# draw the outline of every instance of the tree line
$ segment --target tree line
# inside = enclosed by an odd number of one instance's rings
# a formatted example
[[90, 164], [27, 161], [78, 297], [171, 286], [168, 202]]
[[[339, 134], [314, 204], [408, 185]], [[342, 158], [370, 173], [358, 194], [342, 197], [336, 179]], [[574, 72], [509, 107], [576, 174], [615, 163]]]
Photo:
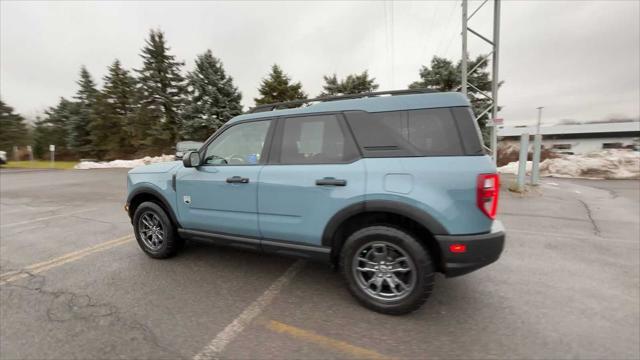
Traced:
[[[170, 152], [177, 141], [186, 140], [203, 141], [231, 118], [244, 112], [241, 103], [242, 95], [224, 68], [222, 61], [209, 50], [197, 56], [194, 69], [183, 74], [184, 62], [178, 61], [171, 53], [162, 30], [151, 30], [141, 51], [142, 65], [140, 69], [127, 70], [117, 59], [109, 66], [100, 90], [89, 71], [83, 66], [80, 70], [77, 91], [72, 99], [60, 98], [58, 104], [47, 109], [42, 117], [38, 117], [31, 128], [26, 125], [23, 117], [15, 113], [12, 108], [0, 100], [0, 149], [10, 153], [13, 146], [33, 145], [34, 155], [39, 158], [46, 157], [49, 144], [55, 144], [58, 158], [80, 158], [115, 159]], [[259, 97], [254, 99], [255, 105], [309, 99], [300, 82], [294, 81], [275, 63], [270, 72], [259, 84]], [[447, 59], [435, 56], [429, 66], [423, 66], [419, 73], [419, 80], [410, 84], [409, 88], [427, 88], [442, 91], [456, 91], [460, 85], [460, 61], [456, 64]], [[321, 96], [352, 94], [375, 91], [380, 87], [366, 70], [359, 74], [352, 74], [340, 79], [334, 74], [325, 76]], [[479, 65], [468, 81], [476, 87], [469, 89], [469, 97], [477, 114], [490, 104], [480, 93], [491, 89], [487, 63], [481, 63], [482, 56], [470, 61], [469, 68]], [[484, 118], [479, 124], [484, 128]]]

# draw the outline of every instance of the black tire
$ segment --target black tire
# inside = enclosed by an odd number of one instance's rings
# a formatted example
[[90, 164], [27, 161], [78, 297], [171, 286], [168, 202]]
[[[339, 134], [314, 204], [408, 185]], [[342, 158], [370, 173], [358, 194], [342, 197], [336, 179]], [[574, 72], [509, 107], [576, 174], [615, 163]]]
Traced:
[[[154, 202], [144, 202], [136, 208], [133, 218], [134, 233], [139, 246], [148, 256], [158, 259], [164, 259], [174, 256], [183, 245], [184, 241], [178, 237], [175, 226], [163, 208]], [[153, 246], [143, 239], [141, 232], [141, 227], [145, 226], [141, 219], [144, 215], [148, 216], [144, 219], [155, 216], [159, 224], [158, 234], [162, 234], [161, 242], [158, 242], [158, 246], [154, 248]]]
[[[383, 225], [366, 227], [357, 231], [348, 237], [341, 252], [340, 267], [350, 292], [361, 304], [370, 309], [384, 314], [397, 315], [407, 314], [418, 309], [423, 305], [430, 295], [434, 286], [435, 274], [431, 258], [426, 248], [420, 244], [416, 238], [411, 234], [396, 228]], [[371, 272], [362, 272], [355, 270], [362, 267], [363, 262], [355, 258], [360, 251], [359, 259], [367, 253], [367, 246], [374, 246], [370, 249], [382, 246], [382, 244], [391, 244], [387, 247], [393, 251], [399, 249], [405, 254], [398, 257], [408, 257], [412, 263], [406, 263], [406, 268], [413, 268], [414, 277], [406, 277], [413, 287], [406, 291], [402, 298], [395, 299], [391, 298], [385, 299], [376, 298], [374, 294], [369, 294], [376, 289], [371, 289], [372, 283], [367, 289], [366, 279], [357, 274], [367, 274]], [[387, 292], [391, 291], [391, 282], [377, 286], [386, 287]], [[372, 269], [372, 279], [376, 276], [385, 277], [380, 273], [374, 273]], [[356, 265], [354, 270], [354, 261], [359, 261]], [[374, 252], [374, 257], [377, 250], [369, 250]], [[403, 289], [397, 285], [396, 289]], [[411, 272], [405, 272], [407, 276]]]

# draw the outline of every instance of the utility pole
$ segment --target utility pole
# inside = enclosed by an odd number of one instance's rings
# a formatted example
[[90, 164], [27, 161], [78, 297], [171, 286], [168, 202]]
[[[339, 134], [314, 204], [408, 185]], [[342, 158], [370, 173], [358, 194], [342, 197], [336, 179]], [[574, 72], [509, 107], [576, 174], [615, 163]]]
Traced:
[[467, 93], [467, 65], [468, 67], [467, 60], [468, 53], [467, 48], [467, 31], [468, 5], [467, 0], [462, 0], [462, 44], [461, 81], [461, 91], [466, 97]]
[[[494, 122], [497, 117], [498, 108], [499, 68], [500, 18], [500, 0], [494, 0], [493, 23], [493, 39], [489, 39], [474, 30], [467, 25], [469, 21], [489, 0], [485, 0], [467, 17], [468, 5], [468, 0], [462, 0], [462, 51], [461, 78], [462, 82], [461, 87], [463, 94], [467, 94], [468, 87], [472, 88], [479, 94], [491, 101], [490, 105], [479, 114], [476, 115], [476, 121], [490, 113], [490, 121], [486, 124], [491, 127], [491, 151], [494, 164], [497, 162], [497, 129]], [[468, 65], [467, 60], [467, 33], [471, 33], [492, 46], [492, 51], [479, 61], [471, 70], [467, 70]], [[492, 58], [492, 81], [491, 96], [480, 90], [472, 84], [468, 82], [468, 75], [472, 74], [476, 69], [487, 61], [490, 55]]]
[[49, 144], [50, 158], [50, 167], [53, 168], [55, 167], [55, 145], [51, 144], [50, 146]]
[[534, 139], [533, 153], [532, 164], [531, 181], [531, 185], [538, 185], [539, 179], [539, 166], [541, 155], [541, 145], [542, 137], [540, 133], [541, 117], [543, 107], [538, 107], [538, 118], [536, 132]]
[[528, 157], [529, 133], [522, 133], [520, 139], [519, 160], [518, 164], [517, 185], [517, 192], [524, 192], [525, 188], [526, 170], [527, 159]]
[[494, 120], [497, 118], [498, 108], [498, 96], [499, 76], [498, 77], [499, 66], [500, 19], [500, 0], [494, 0], [493, 48], [493, 57], [492, 90], [493, 105], [492, 108], [492, 116], [491, 123], [492, 121], [491, 136], [491, 146], [493, 157], [494, 165], [497, 164], [497, 127]]
[[535, 108], [538, 110], [538, 115], [537, 124], [536, 135], [539, 134], [540, 134], [541, 118], [542, 110], [544, 107], [539, 107]]

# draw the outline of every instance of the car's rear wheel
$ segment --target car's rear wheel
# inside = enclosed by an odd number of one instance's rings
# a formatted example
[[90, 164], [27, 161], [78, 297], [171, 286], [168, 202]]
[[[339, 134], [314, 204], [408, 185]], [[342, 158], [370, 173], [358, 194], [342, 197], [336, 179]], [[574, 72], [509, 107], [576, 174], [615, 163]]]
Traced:
[[140, 247], [148, 256], [160, 259], [170, 257], [176, 254], [182, 244], [182, 240], [177, 236], [175, 227], [164, 209], [154, 202], [144, 202], [136, 208], [133, 219], [134, 230], [137, 241]]
[[373, 310], [383, 313], [397, 315], [408, 313], [416, 310], [427, 300], [433, 288], [435, 275], [431, 259], [427, 251], [417, 240], [413, 235], [399, 229], [388, 226], [371, 226], [354, 232], [346, 241], [341, 254], [341, 268], [353, 296], [365, 306]]

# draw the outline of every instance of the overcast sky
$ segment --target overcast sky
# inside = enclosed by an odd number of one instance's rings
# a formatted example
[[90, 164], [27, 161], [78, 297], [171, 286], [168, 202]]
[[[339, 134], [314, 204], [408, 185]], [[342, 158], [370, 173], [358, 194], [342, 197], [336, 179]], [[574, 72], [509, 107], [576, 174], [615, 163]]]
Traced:
[[[196, 55], [210, 49], [220, 58], [242, 93], [245, 109], [253, 105], [259, 82], [276, 62], [296, 81], [301, 81], [305, 92], [314, 96], [321, 92], [322, 75], [336, 73], [340, 77], [367, 69], [380, 85], [380, 90], [401, 89], [417, 79], [420, 67], [436, 55], [458, 60], [461, 52], [461, 1], [301, 2], [206, 2], [178, 2], [164, 1], [122, 2], [0, 1], [0, 97], [19, 112], [31, 117], [56, 104], [60, 96], [73, 97], [80, 66], [84, 64], [100, 84], [108, 66], [117, 57], [128, 69], [141, 67], [139, 53], [150, 28], [161, 28], [165, 33], [172, 53], [186, 62], [185, 71], [192, 69]], [[620, 1], [502, 1], [500, 79], [505, 81], [499, 100], [505, 125], [535, 122], [537, 106], [545, 106], [543, 119], [549, 124], [561, 119], [596, 120], [611, 117], [640, 117], [640, 0]], [[490, 37], [492, 29], [492, 5], [488, 2], [470, 22], [470, 27]], [[472, 56], [488, 52], [489, 46], [471, 36], [468, 48]], [[481, 3], [470, 1], [470, 12]]]

